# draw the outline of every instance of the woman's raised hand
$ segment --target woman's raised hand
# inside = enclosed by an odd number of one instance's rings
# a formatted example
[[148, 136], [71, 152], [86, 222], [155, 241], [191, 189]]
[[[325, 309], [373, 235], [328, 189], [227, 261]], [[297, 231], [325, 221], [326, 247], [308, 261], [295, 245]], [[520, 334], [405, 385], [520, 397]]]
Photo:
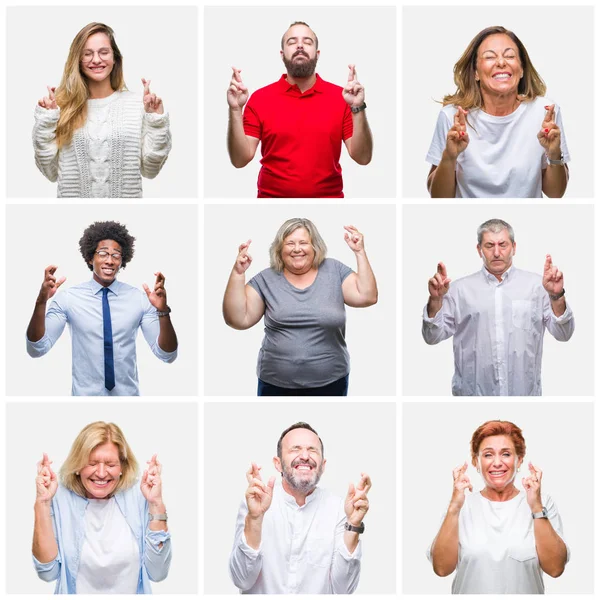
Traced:
[[358, 229], [352, 225], [343, 226], [346, 231], [344, 238], [346, 242], [352, 251], [356, 253], [364, 250], [364, 237], [362, 233], [358, 231]]
[[541, 498], [541, 489], [542, 471], [530, 462], [529, 461], [528, 466], [530, 474], [522, 479], [522, 484], [526, 492], [527, 497], [527, 501], [533, 513], [534, 512], [541, 512], [543, 506]]
[[561, 132], [555, 121], [555, 105], [553, 104], [545, 107], [546, 111], [540, 130], [537, 135], [539, 141], [549, 158], [553, 160], [560, 160], [561, 154], [560, 142], [561, 140]]
[[248, 250], [252, 240], [249, 239], [247, 242], [241, 244], [238, 249], [238, 255], [235, 262], [234, 267], [235, 272], [240, 275], [244, 274], [252, 263], [252, 257], [248, 254]]
[[466, 116], [469, 112], [458, 106], [454, 118], [454, 123], [448, 132], [446, 143], [446, 151], [449, 156], [449, 158], [454, 159], [467, 148], [469, 141], [469, 136], [467, 130]]
[[55, 99], [55, 93], [56, 87], [47, 86], [48, 96], [45, 96], [37, 102], [39, 106], [48, 110], [57, 109], [58, 106]]
[[56, 493], [58, 486], [58, 481], [57, 476], [53, 471], [51, 467], [52, 461], [49, 460], [48, 455], [44, 452], [42, 460], [37, 463], [36, 490], [36, 502], [47, 504], [49, 504]]
[[161, 478], [162, 466], [159, 462], [156, 453], [147, 463], [148, 467], [143, 474], [140, 487], [143, 494], [149, 504], [154, 504], [162, 502], [162, 482]]
[[150, 91], [150, 86], [151, 80], [145, 80], [143, 77], [141, 80], [143, 84], [144, 88], [143, 102], [145, 111], [146, 113], [150, 113], [163, 114], [164, 110], [162, 99], [155, 94]]
[[460, 511], [465, 501], [465, 492], [467, 488], [472, 493], [473, 488], [469, 478], [466, 474], [466, 472], [468, 465], [466, 461], [462, 466], [458, 467], [453, 470], [453, 491], [450, 505]]

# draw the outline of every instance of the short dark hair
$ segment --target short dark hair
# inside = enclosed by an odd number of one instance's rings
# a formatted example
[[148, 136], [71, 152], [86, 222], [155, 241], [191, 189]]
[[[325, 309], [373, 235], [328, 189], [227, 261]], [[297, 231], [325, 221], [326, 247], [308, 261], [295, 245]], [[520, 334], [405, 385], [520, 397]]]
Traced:
[[290, 28], [296, 25], [303, 25], [307, 27], [312, 30], [315, 36], [315, 48], [318, 49], [318, 44], [319, 44], [317, 35], [307, 23], [302, 21], [296, 21], [292, 23], [291, 23], [287, 30], [286, 31], [282, 36], [281, 41], [281, 49], [283, 50], [284, 47], [285, 35]]
[[94, 270], [90, 263], [93, 259], [98, 243], [103, 240], [112, 240], [118, 243], [121, 247], [122, 260], [120, 268], [124, 268], [133, 257], [134, 253], [134, 246], [135, 238], [130, 235], [126, 227], [118, 222], [112, 221], [106, 221], [102, 222], [95, 222], [86, 228], [79, 242], [79, 246], [81, 254], [90, 270]]
[[318, 438], [321, 445], [322, 456], [324, 457], [324, 445], [316, 430], [311, 427], [308, 423], [304, 422], [297, 422], [289, 427], [285, 430], [281, 434], [277, 444], [277, 456], [281, 461], [282, 457], [282, 441], [285, 436], [291, 431], [297, 429], [306, 429], [314, 433]]

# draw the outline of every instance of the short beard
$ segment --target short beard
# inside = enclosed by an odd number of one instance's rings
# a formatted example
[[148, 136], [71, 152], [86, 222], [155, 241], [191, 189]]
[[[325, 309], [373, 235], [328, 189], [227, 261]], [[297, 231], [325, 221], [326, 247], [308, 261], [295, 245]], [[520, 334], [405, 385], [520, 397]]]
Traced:
[[284, 57], [282, 58], [288, 74], [289, 75], [295, 78], [305, 78], [313, 75], [316, 69], [318, 58], [308, 59], [299, 63], [294, 63], [292, 58], [291, 62]]
[[296, 491], [303, 494], [307, 494], [313, 491], [317, 486], [323, 472], [323, 465], [317, 470], [313, 470], [314, 476], [310, 480], [297, 478], [295, 474], [293, 466], [282, 463], [283, 468], [282, 473], [284, 479], [291, 488]]

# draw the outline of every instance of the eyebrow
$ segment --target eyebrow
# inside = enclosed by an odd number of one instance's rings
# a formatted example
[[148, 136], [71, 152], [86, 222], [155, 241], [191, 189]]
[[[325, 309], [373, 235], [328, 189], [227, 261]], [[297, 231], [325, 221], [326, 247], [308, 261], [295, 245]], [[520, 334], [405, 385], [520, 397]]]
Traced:
[[[493, 53], [494, 55], [498, 54], [494, 51], [495, 50], [490, 49], [482, 51], [482, 54], [489, 53]], [[503, 52], [503, 54], [509, 51], [517, 52], [516, 51], [516, 49], [511, 47], [507, 47]]]
[[[499, 451], [504, 451], [509, 450], [507, 451], [512, 451], [512, 449], [507, 447], [505, 448], [503, 448]], [[487, 450], [491, 450], [493, 451], [494, 449], [490, 447], [483, 449], [482, 452], [489, 451]]]
[[[287, 43], [291, 41], [295, 41], [299, 38], [296, 36], [292, 36], [286, 40], [286, 44]], [[308, 36], [304, 36], [302, 39], [304, 40], [302, 41], [310, 40], [308, 41], [314, 42], [314, 39]]]

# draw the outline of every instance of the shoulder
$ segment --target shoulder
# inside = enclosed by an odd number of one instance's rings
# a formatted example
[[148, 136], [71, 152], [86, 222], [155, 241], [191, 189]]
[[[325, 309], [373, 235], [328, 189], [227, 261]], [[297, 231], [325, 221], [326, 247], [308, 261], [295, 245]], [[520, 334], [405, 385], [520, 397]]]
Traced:
[[553, 99], [546, 97], [539, 96], [534, 99], [530, 101], [522, 103], [525, 108], [526, 112], [536, 115], [536, 119], [539, 115], [543, 118], [546, 112], [546, 107], [554, 104], [555, 108], [555, 112], [559, 112], [560, 108]]
[[117, 502], [126, 506], [133, 506], [142, 508], [146, 506], [147, 501], [140, 489], [138, 480], [132, 486], [126, 489], [119, 490], [115, 495]]
[[118, 93], [118, 101], [125, 103], [136, 103], [143, 104], [143, 97], [142, 93], [133, 92], [128, 90], [124, 90], [119, 92]]
[[269, 267], [264, 269], [258, 273], [252, 278], [253, 280], [271, 282], [269, 281], [274, 281], [280, 279], [281, 273]]
[[343, 91], [343, 87], [332, 83], [325, 80], [319, 77], [321, 90], [326, 93], [334, 95], [341, 95]]
[[138, 296], [146, 296], [146, 294], [142, 292], [142, 290], [129, 284], [119, 280], [117, 282], [118, 286], [117, 291], [120, 294], [124, 294]]
[[471, 274], [464, 276], [452, 281], [450, 285], [450, 291], [454, 288], [455, 290], [464, 288], [468, 287], [474, 283], [478, 282], [482, 279], [482, 274], [481, 269]]
[[343, 502], [343, 498], [335, 494], [324, 488], [318, 487], [314, 493], [318, 493], [320, 497], [319, 499], [321, 503], [324, 503], [328, 505], [338, 506], [339, 504]]
[[75, 507], [86, 503], [86, 499], [73, 492], [61, 484], [59, 484], [55, 495], [53, 499], [53, 506], [61, 510], [71, 509]]
[[326, 272], [331, 272], [333, 273], [338, 272], [342, 274], [353, 270], [339, 260], [332, 258], [325, 258], [319, 267], [319, 269], [322, 269]]
[[271, 97], [277, 93], [280, 85], [280, 80], [279, 80], [266, 86], [259, 88], [252, 93], [250, 99], [255, 101], [260, 100]]
[[533, 284], [538, 285], [536, 284], [542, 285], [542, 275], [538, 273], [531, 272], [513, 267], [512, 275], [516, 279]]

